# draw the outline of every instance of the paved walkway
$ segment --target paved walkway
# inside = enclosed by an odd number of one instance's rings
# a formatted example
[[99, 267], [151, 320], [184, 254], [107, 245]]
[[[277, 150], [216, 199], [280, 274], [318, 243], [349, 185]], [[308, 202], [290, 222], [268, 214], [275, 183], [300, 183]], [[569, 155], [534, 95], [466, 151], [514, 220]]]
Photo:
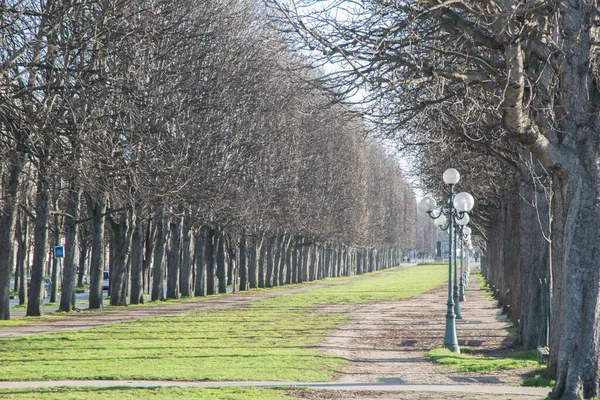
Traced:
[[549, 388], [539, 388], [487, 385], [425, 385], [403, 384], [390, 384], [367, 382], [333, 382], [329, 383], [317, 382], [265, 382], [243, 381], [216, 382], [196, 381], [142, 381], [130, 380], [126, 381], [116, 380], [91, 380], [85, 381], [64, 380], [60, 381], [0, 382], [0, 387], [8, 389], [25, 388], [44, 388], [65, 386], [82, 387], [141, 387], [145, 388], [152, 387], [214, 388], [219, 387], [304, 387], [322, 390], [356, 391], [411, 392], [462, 393], [501, 394], [535, 396], [546, 396], [549, 392]]

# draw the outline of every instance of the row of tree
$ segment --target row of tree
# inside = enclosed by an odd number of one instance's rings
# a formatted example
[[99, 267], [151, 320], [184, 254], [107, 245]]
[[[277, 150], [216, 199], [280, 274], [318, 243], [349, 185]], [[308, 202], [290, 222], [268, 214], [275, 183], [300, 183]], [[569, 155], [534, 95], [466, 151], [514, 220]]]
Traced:
[[[337, 103], [313, 81], [319, 72], [300, 62], [282, 45], [261, 4], [248, 0], [173, 1], [151, 0], [67, 1], [63, 0], [4, 2], [0, 7], [0, 119], [2, 194], [0, 205], [0, 318], [9, 319], [9, 279], [16, 264], [21, 301], [27, 301], [27, 316], [42, 314], [43, 279], [51, 246], [65, 245], [60, 310], [73, 311], [76, 283], [90, 270], [90, 308], [102, 308], [102, 271], [110, 270], [110, 304], [139, 303], [150, 287], [153, 300], [224, 292], [229, 282], [243, 290], [374, 270], [393, 265], [401, 256], [400, 249], [414, 248], [415, 199], [394, 159], [379, 144], [366, 139], [364, 122], [354, 111]], [[58, 271], [55, 259], [51, 269], [53, 285], [52, 300], [57, 300]], [[30, 263], [30, 293], [24, 283]]]
[[485, 269], [505, 308], [510, 308], [514, 321], [522, 324], [523, 343], [531, 348], [539, 322], [540, 279], [551, 281], [552, 303], [548, 376], [556, 379], [553, 398], [591, 398], [598, 395], [600, 379], [600, 326], [597, 321], [600, 298], [600, 242], [597, 234], [600, 221], [598, 174], [600, 111], [598, 2], [579, 0], [568, 2], [526, 2], [510, 0], [495, 2], [389, 1], [269, 0], [276, 16], [290, 36], [290, 46], [312, 52], [318, 62], [331, 61], [341, 68], [332, 74], [331, 86], [351, 93], [363, 89], [365, 109], [384, 136], [394, 139], [400, 148], [412, 148], [428, 189], [442, 195], [441, 172], [452, 166], [464, 174], [460, 189], [470, 191], [478, 201], [475, 225], [487, 258]]

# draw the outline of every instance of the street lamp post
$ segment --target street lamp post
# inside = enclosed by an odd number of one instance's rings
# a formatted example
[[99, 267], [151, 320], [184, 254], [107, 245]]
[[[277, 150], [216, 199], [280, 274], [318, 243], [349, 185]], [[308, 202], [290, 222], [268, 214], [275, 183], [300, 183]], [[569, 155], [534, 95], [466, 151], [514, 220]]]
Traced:
[[460, 312], [460, 302], [465, 301], [464, 294], [464, 282], [463, 278], [464, 274], [463, 259], [463, 229], [465, 229], [470, 220], [469, 215], [465, 212], [462, 217], [456, 221], [458, 226], [455, 232], [455, 257], [457, 256], [456, 248], [459, 241], [460, 243], [460, 250], [461, 254], [460, 259], [460, 281], [458, 278], [458, 271], [457, 263], [455, 258], [455, 270], [454, 293], [455, 304], [458, 304], [458, 312], [454, 311], [457, 315], [457, 319], [462, 319]]
[[[465, 301], [465, 291], [469, 273], [468, 244], [467, 244], [470, 240], [471, 230], [468, 226], [462, 226], [461, 229], [461, 269], [460, 292], [459, 290], [460, 297], [460, 301]], [[467, 249], [466, 255], [464, 250], [466, 244]], [[466, 263], [466, 266], [463, 266], [463, 263]]]
[[[468, 216], [466, 213], [472, 209], [474, 201], [472, 196], [465, 192], [454, 195], [454, 186], [460, 181], [460, 174], [456, 169], [450, 168], [445, 171], [442, 178], [449, 188], [449, 196], [447, 206], [442, 205], [438, 209], [436, 200], [429, 196], [422, 199], [419, 205], [420, 210], [427, 213], [442, 230], [448, 230], [449, 244], [448, 277], [448, 293], [444, 347], [455, 353], [460, 353], [460, 349], [457, 341], [455, 321], [456, 318], [461, 318], [458, 298], [458, 293], [456, 263], [456, 240], [454, 237], [454, 253], [452, 250], [452, 243], [454, 226], [460, 222], [468, 222]], [[453, 291], [453, 282], [452, 265], [454, 255], [454, 294]]]

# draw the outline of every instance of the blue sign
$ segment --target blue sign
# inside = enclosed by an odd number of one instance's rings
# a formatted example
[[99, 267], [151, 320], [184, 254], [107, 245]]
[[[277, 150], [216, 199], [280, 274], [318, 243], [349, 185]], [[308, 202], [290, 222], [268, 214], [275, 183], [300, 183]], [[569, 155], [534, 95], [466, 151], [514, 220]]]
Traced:
[[55, 246], [54, 249], [54, 257], [58, 259], [60, 258], [64, 258], [64, 246]]

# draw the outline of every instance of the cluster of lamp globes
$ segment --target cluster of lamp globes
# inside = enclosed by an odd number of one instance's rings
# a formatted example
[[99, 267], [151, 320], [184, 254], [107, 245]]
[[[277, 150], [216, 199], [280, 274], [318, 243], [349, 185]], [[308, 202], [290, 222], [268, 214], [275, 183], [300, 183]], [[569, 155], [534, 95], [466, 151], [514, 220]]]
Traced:
[[[454, 216], [455, 223], [462, 227], [463, 236], [467, 242], [468, 249], [472, 249], [472, 245], [470, 242], [471, 229], [465, 226], [469, 223], [470, 219], [468, 214], [472, 209], [474, 205], [474, 199], [472, 195], [466, 192], [462, 192], [455, 195], [453, 201], [453, 206], [456, 212], [449, 212], [447, 213]], [[442, 206], [438, 208], [436, 200], [429, 195], [420, 201], [419, 206], [420, 210], [429, 214], [434, 220], [434, 224], [444, 230], [448, 229], [448, 220], [445, 214]], [[460, 179], [460, 174], [456, 169], [450, 168], [443, 173], [443, 179], [445, 183], [451, 187], [452, 194], [452, 186], [457, 184]]]

